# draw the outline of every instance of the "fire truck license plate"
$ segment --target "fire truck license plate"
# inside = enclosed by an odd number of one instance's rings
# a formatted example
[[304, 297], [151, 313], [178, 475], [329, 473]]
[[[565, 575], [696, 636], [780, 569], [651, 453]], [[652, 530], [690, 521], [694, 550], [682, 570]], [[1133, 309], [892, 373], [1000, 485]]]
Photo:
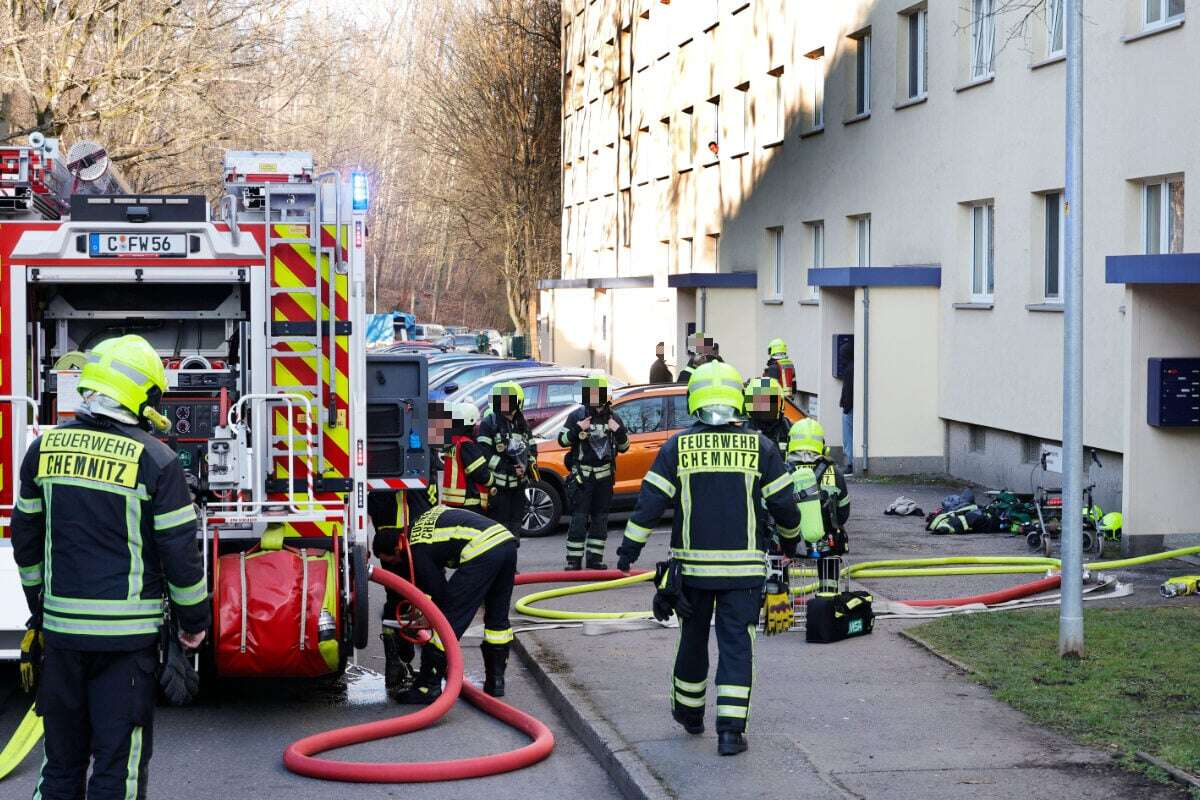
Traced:
[[149, 234], [112, 232], [114, 233], [90, 233], [89, 238], [89, 253], [91, 257], [186, 257], [188, 243], [186, 234]]

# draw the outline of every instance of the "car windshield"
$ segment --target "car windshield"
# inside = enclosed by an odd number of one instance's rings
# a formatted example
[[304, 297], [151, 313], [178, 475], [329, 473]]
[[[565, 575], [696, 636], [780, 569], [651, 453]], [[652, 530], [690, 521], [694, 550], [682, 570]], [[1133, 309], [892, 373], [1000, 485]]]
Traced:
[[469, 334], [456, 334], [454, 337], [454, 343], [459, 346], [469, 346], [474, 347], [476, 344], [476, 336]]

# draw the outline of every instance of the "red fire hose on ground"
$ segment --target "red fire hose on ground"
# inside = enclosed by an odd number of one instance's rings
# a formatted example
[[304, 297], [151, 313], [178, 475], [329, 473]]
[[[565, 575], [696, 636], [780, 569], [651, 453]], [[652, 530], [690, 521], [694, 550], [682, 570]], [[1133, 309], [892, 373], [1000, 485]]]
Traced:
[[1058, 588], [1061, 583], [1061, 575], [1051, 576], [993, 592], [969, 596], [934, 599], [923, 599], [898, 601], [906, 605], [920, 607], [961, 606], [981, 604], [989, 606], [1027, 597]]
[[[445, 617], [429, 599], [412, 584], [384, 570], [371, 569], [370, 579], [398, 593], [421, 612], [445, 645], [447, 661], [446, 687], [440, 697], [431, 705], [398, 717], [318, 733], [295, 742], [285, 750], [284, 765], [293, 773], [321, 779], [351, 782], [405, 783], [459, 780], [509, 772], [537, 763], [547, 757], [555, 747], [553, 734], [545, 723], [485, 693], [463, 679], [463, 656], [458, 640]], [[401, 735], [426, 728], [445, 716], [461, 694], [476, 708], [531, 737], [533, 741], [524, 747], [510, 752], [452, 760], [411, 763], [346, 762], [317, 757], [321, 752]], [[622, 573], [612, 570], [532, 573], [518, 576], [516, 584], [603, 580], [623, 577]]]

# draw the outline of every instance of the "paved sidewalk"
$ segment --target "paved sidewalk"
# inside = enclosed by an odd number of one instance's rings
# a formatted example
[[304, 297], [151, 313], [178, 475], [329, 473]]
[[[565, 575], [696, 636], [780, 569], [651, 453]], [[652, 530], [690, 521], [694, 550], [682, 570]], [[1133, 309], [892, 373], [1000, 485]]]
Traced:
[[[571, 704], [583, 739], [607, 765], [627, 797], [759, 798], [972, 800], [978, 798], [1186, 798], [1179, 790], [1115, 768], [1108, 753], [1080, 746], [1036, 726], [949, 665], [898, 634], [909, 622], [880, 620], [873, 635], [832, 645], [808, 645], [797, 635], [760, 639], [748, 753], [734, 758], [717, 758], [710, 691], [706, 735], [691, 738], [670, 720], [667, 695], [677, 633], [668, 629], [586, 636], [577, 628], [523, 633], [519, 638], [553, 701]], [[930, 510], [947, 488], [888, 484], [854, 484], [851, 544], [855, 561], [958, 554], [1026, 554], [1024, 539], [1004, 536], [932, 537], [918, 518], [886, 518], [880, 512], [896, 494], [911, 495]], [[1015, 584], [1035, 576], [876, 581], [871, 589], [895, 598], [973, 593]], [[625, 590], [557, 600], [553, 607], [622, 610], [649, 607], [651, 589], [644, 585]], [[639, 565], [645, 568], [666, 554], [667, 529], [658, 528]], [[523, 546], [522, 562], [550, 560], [557, 538]], [[1135, 597], [1149, 603], [1157, 576], [1123, 575], [1139, 583]], [[612, 539], [618, 539], [620, 526], [613, 524]]]

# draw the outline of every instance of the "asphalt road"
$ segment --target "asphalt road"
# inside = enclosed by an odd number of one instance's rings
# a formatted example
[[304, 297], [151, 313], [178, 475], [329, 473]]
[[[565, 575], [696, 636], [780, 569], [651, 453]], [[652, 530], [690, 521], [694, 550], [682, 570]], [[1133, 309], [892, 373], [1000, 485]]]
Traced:
[[[335, 727], [387, 718], [404, 710], [386, 699], [379, 674], [323, 686], [312, 682], [240, 681], [223, 686], [220, 699], [185, 709], [159, 707], [155, 724], [155, 751], [151, 765], [150, 796], [182, 800], [222, 798], [274, 798], [328, 800], [332, 797], [379, 798], [409, 798], [458, 800], [470, 794], [494, 800], [535, 800], [539, 798], [587, 797], [602, 800], [619, 796], [603, 770], [562, 723], [516, 657], [510, 658], [506, 701], [546, 722], [555, 734], [557, 747], [547, 761], [516, 773], [466, 782], [420, 785], [337, 785], [292, 775], [283, 768], [282, 755], [288, 744], [305, 735]], [[430, 730], [334, 752], [330, 756], [357, 761], [421, 761], [480, 755], [521, 747], [529, 740], [462, 702]], [[14, 666], [0, 664], [0, 744], [6, 740], [28, 708], [28, 699], [18, 690]], [[521, 551], [522, 570], [561, 568], [563, 538], [561, 534], [546, 540], [527, 542]], [[32, 794], [41, 758], [39, 747], [0, 786], [0, 800], [27, 798]], [[477, 639], [464, 642], [469, 680], [483, 681]], [[382, 672], [382, 647], [374, 634], [369, 649], [360, 653], [359, 664], [372, 671]], [[382, 602], [382, 588], [373, 585], [372, 607], [378, 609]]]

